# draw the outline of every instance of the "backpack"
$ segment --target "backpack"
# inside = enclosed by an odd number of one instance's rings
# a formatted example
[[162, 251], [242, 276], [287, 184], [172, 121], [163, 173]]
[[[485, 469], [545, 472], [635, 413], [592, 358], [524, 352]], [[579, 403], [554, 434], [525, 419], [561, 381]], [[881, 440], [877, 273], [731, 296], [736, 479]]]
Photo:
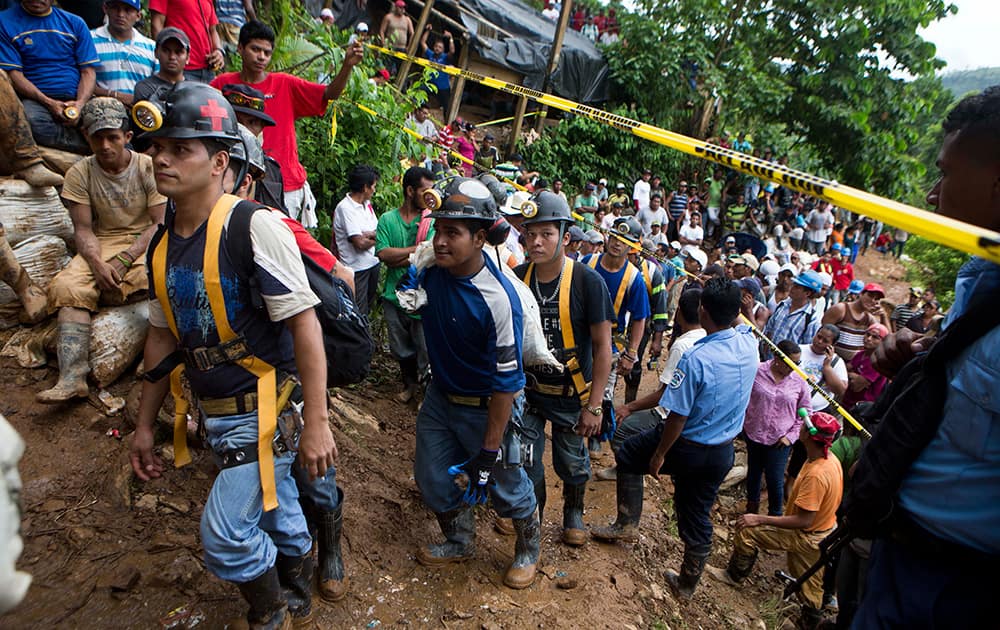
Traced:
[[[339, 387], [360, 382], [369, 374], [374, 348], [374, 343], [369, 330], [368, 318], [357, 310], [349, 287], [344, 281], [327, 271], [304, 253], [302, 257], [309, 286], [321, 302], [314, 309], [321, 325], [327, 364], [327, 387]], [[259, 283], [255, 276], [250, 235], [250, 224], [253, 214], [259, 210], [271, 211], [268, 207], [252, 201], [240, 201], [233, 209], [226, 237], [226, 248], [239, 273], [250, 285], [253, 308], [263, 308], [263, 302], [259, 292]]]

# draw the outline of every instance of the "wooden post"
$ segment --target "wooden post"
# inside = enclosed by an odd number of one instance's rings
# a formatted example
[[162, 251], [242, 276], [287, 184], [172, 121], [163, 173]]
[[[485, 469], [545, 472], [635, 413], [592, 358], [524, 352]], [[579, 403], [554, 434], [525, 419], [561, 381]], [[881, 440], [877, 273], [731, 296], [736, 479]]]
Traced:
[[[427, 0], [424, 4], [412, 37], [407, 48], [407, 54], [411, 57], [415, 57], [417, 52], [420, 40], [434, 4], [435, 0]], [[411, 61], [404, 61], [400, 67], [396, 81], [396, 87], [401, 90], [403, 89], [411, 66]]]
[[[465, 84], [465, 80], [464, 76], [458, 76], [456, 79], [451, 91], [451, 95], [446, 121], [449, 125], [456, 117], [460, 106]], [[463, 38], [462, 49], [459, 54], [459, 68], [466, 71], [468, 68], [471, 45], [469, 38]]]
[[[573, 0], [564, 0], [561, 9], [554, 36], [548, 64], [542, 88], [542, 92], [551, 92], [552, 76], [558, 66], [563, 41], [570, 17], [572, 12]], [[536, 119], [535, 128], [536, 132], [541, 133], [547, 114], [547, 107], [543, 105]]]
[[517, 143], [521, 130], [522, 124], [528, 101], [527, 96], [520, 96], [515, 111], [513, 125], [508, 145], [507, 157], [515, 152]]

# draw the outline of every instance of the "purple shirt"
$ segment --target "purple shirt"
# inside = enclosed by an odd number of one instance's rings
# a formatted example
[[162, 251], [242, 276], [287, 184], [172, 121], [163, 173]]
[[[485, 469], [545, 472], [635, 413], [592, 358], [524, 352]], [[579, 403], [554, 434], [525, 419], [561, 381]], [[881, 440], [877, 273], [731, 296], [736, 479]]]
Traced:
[[792, 442], [796, 441], [802, 422], [796, 413], [799, 407], [812, 411], [810, 389], [806, 382], [796, 373], [792, 373], [777, 383], [771, 369], [772, 362], [780, 359], [772, 359], [759, 364], [744, 421], [745, 436], [756, 443], [770, 446], [776, 444], [783, 436]]
[[888, 381], [886, 377], [873, 368], [870, 354], [862, 350], [851, 359], [848, 372], [854, 372], [867, 379], [870, 383], [868, 387], [860, 391], [852, 391], [849, 386], [843, 397], [843, 407], [849, 411], [854, 404], [859, 402], [876, 400], [881, 393]]

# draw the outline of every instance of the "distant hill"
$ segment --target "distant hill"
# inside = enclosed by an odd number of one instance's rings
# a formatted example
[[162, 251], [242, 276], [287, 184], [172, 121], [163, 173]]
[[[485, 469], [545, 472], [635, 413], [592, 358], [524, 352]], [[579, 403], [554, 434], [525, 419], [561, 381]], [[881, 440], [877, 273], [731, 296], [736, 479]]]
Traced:
[[963, 96], [969, 92], [980, 91], [990, 86], [1000, 84], [1000, 67], [986, 67], [971, 70], [948, 72], [941, 76], [942, 84], [957, 98]]

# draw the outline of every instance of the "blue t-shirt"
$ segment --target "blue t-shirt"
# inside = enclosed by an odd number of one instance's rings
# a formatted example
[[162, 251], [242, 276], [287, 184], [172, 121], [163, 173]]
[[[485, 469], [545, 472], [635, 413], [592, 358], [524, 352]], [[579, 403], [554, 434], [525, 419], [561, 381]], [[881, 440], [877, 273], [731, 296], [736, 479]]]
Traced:
[[[450, 90], [450, 78], [447, 73], [431, 70], [431, 81], [437, 88], [439, 92], [447, 90]], [[426, 58], [433, 62], [443, 65], [448, 65], [448, 55], [445, 51], [440, 54], [436, 54], [430, 49], [425, 49]]]
[[0, 69], [21, 71], [28, 80], [44, 94], [52, 98], [75, 98], [80, 78], [80, 68], [88, 66], [98, 67], [100, 63], [91, 35], [84, 21], [75, 15], [54, 7], [48, 15], [40, 17], [29, 14], [18, 5], [0, 13]]
[[523, 314], [521, 302], [511, 280], [505, 277], [490, 258], [483, 254], [485, 263], [480, 271], [470, 277], [458, 277], [443, 269], [431, 266], [423, 274], [421, 282], [426, 291], [428, 300], [421, 313], [429, 360], [434, 380], [449, 394], [468, 396], [487, 396], [495, 392], [517, 392], [524, 388], [525, 381], [522, 358]]
[[688, 196], [685, 194], [675, 192], [668, 205], [668, 210], [671, 220], [675, 221], [681, 217], [687, 208], [688, 204]]
[[[616, 320], [613, 326], [613, 335], [621, 335], [627, 333], [628, 322], [649, 319], [651, 313], [649, 297], [642, 274], [635, 266], [628, 262], [620, 269], [613, 273], [605, 269], [600, 263], [600, 258], [604, 254], [597, 254], [598, 262], [594, 268], [604, 281], [608, 289], [613, 305], [628, 267], [632, 267], [635, 271], [631, 285], [627, 287], [626, 292], [618, 310], [615, 314]], [[590, 266], [591, 261], [595, 255], [591, 254], [579, 261]]]
[[[943, 417], [936, 434], [911, 467], [900, 488], [899, 504], [920, 526], [940, 538], [991, 554], [1000, 554], [1000, 447], [1000, 369], [995, 361], [1000, 354], [1000, 326], [979, 339], [946, 368], [948, 383]], [[956, 283], [956, 299], [945, 322], [946, 327], [962, 314], [978, 307], [995, 308], [1000, 298], [1000, 266], [978, 258], [973, 258], [960, 269]]]
[[659, 403], [663, 407], [688, 418], [680, 436], [690, 441], [706, 445], [717, 445], [733, 440], [741, 431], [758, 366], [756, 339], [748, 326], [741, 325], [712, 333], [697, 341], [681, 358]]

